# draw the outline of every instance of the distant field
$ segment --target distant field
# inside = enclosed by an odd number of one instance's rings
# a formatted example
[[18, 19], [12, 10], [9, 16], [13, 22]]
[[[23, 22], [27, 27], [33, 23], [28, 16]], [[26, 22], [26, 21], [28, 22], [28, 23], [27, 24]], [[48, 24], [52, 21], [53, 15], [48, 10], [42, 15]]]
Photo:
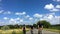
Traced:
[[53, 26], [50, 28], [60, 30], [60, 26]]
[[[16, 34], [22, 34], [22, 29], [11, 29], [9, 30], [5, 30], [7, 31], [1, 30], [0, 29], [0, 34], [12, 34], [13, 30]], [[28, 32], [28, 29], [27, 30]]]
[[60, 26], [53, 26], [49, 28], [45, 28], [43, 29], [51, 31], [56, 32], [60, 32]]
[[44, 30], [56, 32], [60, 32], [60, 30], [56, 29], [52, 29], [44, 28]]

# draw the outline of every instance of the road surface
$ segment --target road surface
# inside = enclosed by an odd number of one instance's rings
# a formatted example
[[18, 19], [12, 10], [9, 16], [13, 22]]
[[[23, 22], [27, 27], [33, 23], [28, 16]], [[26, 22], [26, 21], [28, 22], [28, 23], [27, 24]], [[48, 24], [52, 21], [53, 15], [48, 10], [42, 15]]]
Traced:
[[[44, 30], [43, 29], [42, 34], [58, 34], [60, 33], [54, 32]], [[37, 28], [36, 30], [35, 28], [33, 31], [34, 34], [37, 34], [38, 32]], [[31, 32], [29, 31], [25, 34], [31, 34]]]

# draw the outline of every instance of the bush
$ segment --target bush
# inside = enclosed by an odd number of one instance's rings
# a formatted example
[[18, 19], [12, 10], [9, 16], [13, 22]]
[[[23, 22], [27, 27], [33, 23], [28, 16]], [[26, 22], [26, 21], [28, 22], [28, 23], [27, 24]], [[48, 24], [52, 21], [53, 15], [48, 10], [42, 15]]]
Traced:
[[7, 30], [11, 29], [7, 26], [4, 26], [0, 28], [3, 30]]

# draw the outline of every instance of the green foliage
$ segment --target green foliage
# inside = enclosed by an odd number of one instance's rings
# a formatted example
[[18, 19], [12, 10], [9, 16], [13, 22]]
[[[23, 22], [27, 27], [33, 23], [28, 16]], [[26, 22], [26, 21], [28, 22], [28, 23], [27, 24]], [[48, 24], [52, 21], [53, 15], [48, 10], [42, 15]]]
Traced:
[[18, 28], [21, 27], [17, 24], [15, 24], [15, 28]]
[[16, 29], [20, 28], [20, 25], [16, 24], [14, 25], [6, 25], [10, 27], [10, 29]]
[[31, 25], [26, 25], [26, 28], [30, 28]]
[[7, 25], [11, 28], [9, 29], [13, 29], [16, 28], [12, 25]]
[[41, 23], [41, 25], [42, 23], [44, 28], [48, 28], [52, 25], [50, 23], [44, 20], [40, 21], [38, 21], [37, 24]]
[[37, 28], [37, 24], [33, 24], [34, 28]]
[[1, 28], [3, 26], [0, 26], [0, 30]]
[[12, 34], [16, 34], [15, 30], [14, 32], [13, 30]]
[[5, 26], [1, 27], [2, 30], [6, 30], [10, 29], [9, 26]]

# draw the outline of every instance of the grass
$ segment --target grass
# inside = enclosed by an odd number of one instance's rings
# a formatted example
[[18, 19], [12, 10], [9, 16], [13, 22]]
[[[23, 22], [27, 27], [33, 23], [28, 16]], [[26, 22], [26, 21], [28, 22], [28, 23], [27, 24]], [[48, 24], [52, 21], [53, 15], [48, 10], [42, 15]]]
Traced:
[[44, 30], [55, 32], [60, 32], [60, 30], [56, 29], [50, 29], [44, 28]]
[[[9, 29], [11, 30], [7, 30], [3, 31], [5, 30], [0, 30], [0, 34], [12, 34], [13, 30], [14, 32], [14, 33], [18, 34], [22, 34], [22, 32], [23, 34], [22, 29]], [[28, 28], [27, 31], [29, 30]]]
[[60, 26], [52, 26], [51, 29], [55, 29], [60, 30]]
[[5, 34], [12, 34], [13, 31], [16, 33], [21, 33], [23, 31], [20, 29], [13, 29], [15, 30], [4, 30], [6, 31], [2, 30], [1, 29], [0, 33]]

